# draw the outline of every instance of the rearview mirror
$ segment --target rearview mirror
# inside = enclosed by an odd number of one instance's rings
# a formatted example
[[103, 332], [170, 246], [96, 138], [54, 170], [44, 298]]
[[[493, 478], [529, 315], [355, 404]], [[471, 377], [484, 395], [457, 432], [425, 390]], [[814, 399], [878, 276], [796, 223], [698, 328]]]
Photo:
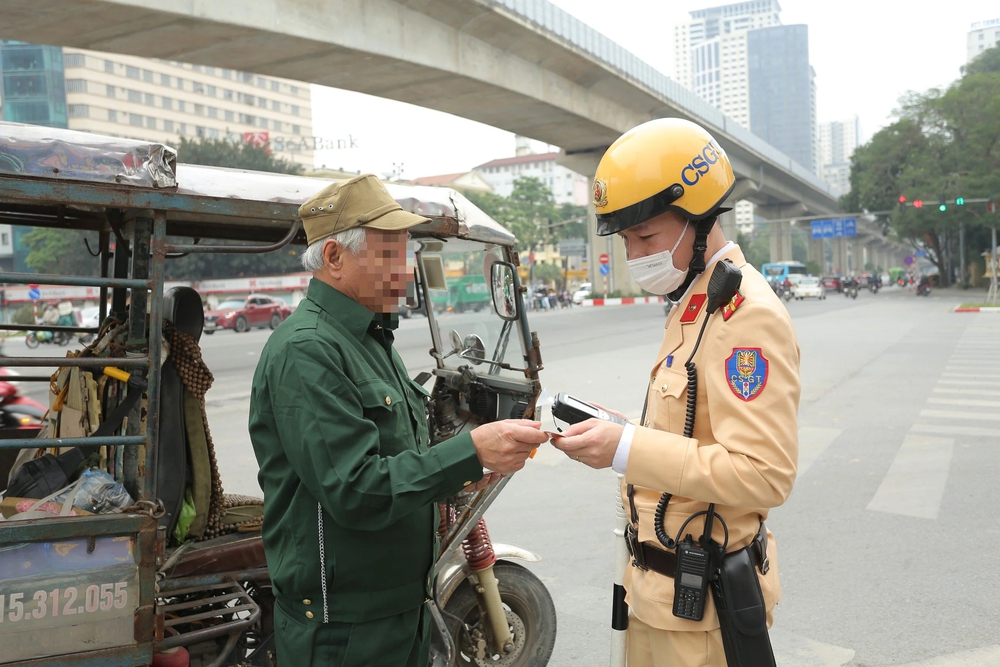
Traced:
[[516, 290], [515, 269], [512, 264], [498, 261], [492, 264], [491, 271], [491, 290], [494, 309], [498, 316], [503, 320], [510, 321], [518, 319], [518, 313], [516, 297]]
[[420, 278], [418, 270], [414, 267], [414, 281], [407, 283], [405, 305], [410, 311], [418, 311], [421, 306], [421, 298], [422, 300]]

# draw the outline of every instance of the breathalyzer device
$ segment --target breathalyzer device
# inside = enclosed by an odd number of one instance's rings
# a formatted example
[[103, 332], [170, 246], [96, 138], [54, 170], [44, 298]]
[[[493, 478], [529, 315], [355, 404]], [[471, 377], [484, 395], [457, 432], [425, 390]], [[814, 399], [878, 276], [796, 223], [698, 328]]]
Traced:
[[570, 424], [574, 424], [593, 418], [616, 423], [624, 426], [629, 423], [625, 420], [611, 414], [593, 405], [580, 400], [566, 393], [560, 393], [555, 396], [551, 410], [553, 417]]

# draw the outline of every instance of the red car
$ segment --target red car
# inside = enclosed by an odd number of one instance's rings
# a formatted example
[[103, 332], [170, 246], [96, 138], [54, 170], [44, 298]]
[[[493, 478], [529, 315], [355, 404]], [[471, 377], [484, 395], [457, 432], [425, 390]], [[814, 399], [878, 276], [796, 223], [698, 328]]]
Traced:
[[821, 280], [821, 284], [828, 290], [839, 292], [842, 292], [842, 282], [839, 276], [824, 276]]
[[274, 330], [293, 311], [285, 301], [267, 296], [253, 294], [243, 299], [229, 299], [221, 302], [215, 310], [206, 312], [204, 322], [204, 333], [210, 334], [219, 329], [231, 329], [239, 333], [248, 331], [252, 328], [269, 327]]

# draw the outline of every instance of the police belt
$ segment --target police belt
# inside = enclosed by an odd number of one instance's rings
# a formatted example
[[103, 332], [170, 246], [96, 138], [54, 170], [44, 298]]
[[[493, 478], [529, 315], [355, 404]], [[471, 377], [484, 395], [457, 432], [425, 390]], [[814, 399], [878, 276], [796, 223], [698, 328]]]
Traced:
[[[676, 567], [676, 556], [674, 552], [665, 551], [647, 543], [636, 543], [626, 538], [626, 542], [633, 558], [633, 566], [646, 570], [650, 570], [674, 579]], [[749, 553], [751, 560], [761, 573], [765, 575], [769, 572], [769, 561], [767, 557], [767, 532], [765, 524], [761, 522], [759, 530], [757, 534], [748, 546], [744, 548]]]

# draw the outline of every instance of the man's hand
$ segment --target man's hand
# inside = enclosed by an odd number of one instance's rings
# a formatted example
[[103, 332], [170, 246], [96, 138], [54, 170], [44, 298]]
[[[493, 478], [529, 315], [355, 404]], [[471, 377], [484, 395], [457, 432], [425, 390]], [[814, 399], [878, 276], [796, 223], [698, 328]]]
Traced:
[[474, 493], [486, 488], [492, 484], [501, 481], [506, 475], [494, 472], [491, 472], [484, 475], [481, 480], [469, 486], [462, 489], [463, 492]]
[[622, 425], [598, 419], [589, 419], [568, 427], [562, 435], [552, 437], [551, 443], [570, 457], [595, 469], [607, 468], [611, 466], [624, 428]]
[[483, 466], [492, 471], [507, 474], [515, 472], [524, 466], [525, 461], [532, 451], [547, 440], [548, 436], [540, 430], [541, 423], [527, 420], [505, 420], [490, 423], [478, 427], [471, 432], [472, 437], [479, 459]]
[[622, 413], [612, 409], [606, 407], [600, 404], [596, 403], [591, 403], [591, 404], [608, 413], [626, 421], [631, 421]]

